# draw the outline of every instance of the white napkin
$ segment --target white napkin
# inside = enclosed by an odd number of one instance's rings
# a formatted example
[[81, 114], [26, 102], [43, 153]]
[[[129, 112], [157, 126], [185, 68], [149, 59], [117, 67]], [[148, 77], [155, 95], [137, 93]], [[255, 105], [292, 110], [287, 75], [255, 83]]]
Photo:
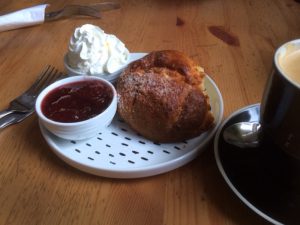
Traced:
[[22, 27], [30, 26], [43, 23], [44, 22], [45, 14], [45, 8], [49, 5], [47, 4], [41, 4], [43, 5], [39, 5], [17, 11], [4, 15], [0, 16], [0, 32], [15, 29]]

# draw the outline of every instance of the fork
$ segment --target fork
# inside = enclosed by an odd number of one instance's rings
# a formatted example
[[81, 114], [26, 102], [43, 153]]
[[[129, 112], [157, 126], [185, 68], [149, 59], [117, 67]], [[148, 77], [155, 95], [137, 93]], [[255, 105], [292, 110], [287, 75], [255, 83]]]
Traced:
[[18, 123], [22, 121], [31, 115], [34, 112], [30, 112], [28, 113], [13, 113], [8, 115], [3, 118], [0, 119], [0, 131], [6, 127], [11, 125], [14, 124]]
[[10, 102], [9, 107], [1, 112], [0, 113], [0, 119], [4, 118], [4, 117], [13, 113], [22, 113], [27, 114], [25, 115], [30, 114], [34, 112], [35, 102], [38, 95], [44, 88], [55, 81], [63, 76], [64, 75], [52, 66], [48, 65], [39, 75], [37, 79], [32, 85], [29, 89], [28, 89], [22, 94]]
[[67, 5], [63, 8], [56, 11], [49, 12], [45, 12], [46, 7], [50, 4], [44, 4], [38, 5], [23, 9], [11, 12], [4, 15], [0, 15], [0, 32], [5, 31], [41, 24], [48, 21], [54, 21], [60, 19], [65, 19], [69, 17], [78, 15], [81, 16], [88, 16], [92, 17], [101, 18], [101, 12], [103, 12], [120, 8], [120, 4], [116, 2], [101, 2], [96, 4], [76, 5]]
[[51, 21], [69, 17], [75, 15], [91, 16], [92, 17], [101, 18], [101, 14], [100, 11], [107, 11], [120, 8], [120, 4], [115, 2], [102, 2], [100, 3], [84, 5], [66, 5], [63, 9], [56, 11], [45, 13], [45, 21]]
[[45, 13], [45, 21], [50, 21], [57, 20], [63, 18], [69, 17], [75, 15], [81, 15], [94, 17], [99, 18], [101, 18], [101, 15], [99, 11], [95, 8], [87, 6], [81, 5], [66, 5], [65, 7], [60, 10], [47, 13]]

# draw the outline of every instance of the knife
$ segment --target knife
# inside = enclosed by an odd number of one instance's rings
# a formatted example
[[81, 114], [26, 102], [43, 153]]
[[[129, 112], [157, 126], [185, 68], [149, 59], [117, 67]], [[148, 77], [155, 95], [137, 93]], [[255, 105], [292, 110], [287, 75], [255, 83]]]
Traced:
[[80, 15], [96, 17], [97, 18], [101, 18], [100, 12], [116, 9], [120, 8], [120, 4], [115, 2], [104, 2], [100, 3], [83, 5], [67, 5], [62, 9], [57, 11], [49, 12], [45, 12], [48, 4], [44, 4], [31, 7], [20, 10], [3, 15], [0, 15], [0, 32], [20, 28], [44, 23], [44, 22], [68, 18], [72, 16]]

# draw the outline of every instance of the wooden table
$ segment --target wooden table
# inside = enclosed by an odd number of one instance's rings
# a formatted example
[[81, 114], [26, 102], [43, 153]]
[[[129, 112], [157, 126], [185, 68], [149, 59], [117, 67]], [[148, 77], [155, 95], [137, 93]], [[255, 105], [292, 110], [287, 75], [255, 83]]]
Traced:
[[[103, 13], [103, 19], [75, 18], [48, 23], [42, 25], [0, 33], [0, 109], [6, 108], [10, 100], [19, 94], [31, 84], [45, 65], [50, 64], [63, 71], [63, 57], [67, 50], [69, 40], [75, 28], [87, 23], [98, 25], [108, 33], [114, 34], [124, 41], [131, 52], [145, 52], [164, 49], [175, 49], [185, 52], [205, 68], [206, 72], [215, 80], [223, 95], [225, 106], [224, 118], [237, 109], [260, 101], [266, 79], [272, 67], [272, 59], [275, 48], [286, 41], [300, 37], [300, 1], [287, 0], [245, 1], [163, 0], [141, 1], [131, 0], [122, 0], [122, 9]], [[155, 225], [196, 224], [268, 224], [244, 205], [228, 187], [219, 172], [214, 159], [212, 144], [197, 158], [185, 166], [164, 174], [146, 178], [128, 180], [103, 178], [81, 172], [69, 166], [53, 154], [40, 133], [36, 116], [32, 116], [21, 123], [2, 130], [0, 134], [0, 224], [119, 224], [126, 225], [139, 224]], [[45, 1], [2, 0], [0, 6], [1, 12], [6, 12], [42, 3]], [[52, 9], [57, 9], [68, 3], [83, 3], [89, 0], [67, 1], [48, 0]]]

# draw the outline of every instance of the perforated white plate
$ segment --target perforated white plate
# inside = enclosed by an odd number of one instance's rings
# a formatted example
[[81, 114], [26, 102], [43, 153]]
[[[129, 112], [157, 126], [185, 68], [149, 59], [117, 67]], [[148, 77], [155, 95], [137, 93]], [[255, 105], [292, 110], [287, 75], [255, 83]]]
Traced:
[[74, 167], [85, 172], [105, 177], [120, 178], [134, 178], [150, 176], [163, 173], [179, 167], [189, 162], [197, 156], [205, 147], [212, 138], [221, 122], [223, 114], [223, 102], [221, 94], [218, 88], [211, 78], [206, 75], [205, 82], [207, 92], [210, 97], [210, 102], [215, 120], [216, 126], [198, 137], [179, 143], [164, 144], [158, 143], [154, 143], [144, 138], [135, 132], [123, 121], [117, 115], [110, 126], [99, 133], [93, 138], [82, 141], [68, 141], [55, 136], [47, 130], [40, 124], [41, 131], [43, 136], [54, 152], [64, 161]]

